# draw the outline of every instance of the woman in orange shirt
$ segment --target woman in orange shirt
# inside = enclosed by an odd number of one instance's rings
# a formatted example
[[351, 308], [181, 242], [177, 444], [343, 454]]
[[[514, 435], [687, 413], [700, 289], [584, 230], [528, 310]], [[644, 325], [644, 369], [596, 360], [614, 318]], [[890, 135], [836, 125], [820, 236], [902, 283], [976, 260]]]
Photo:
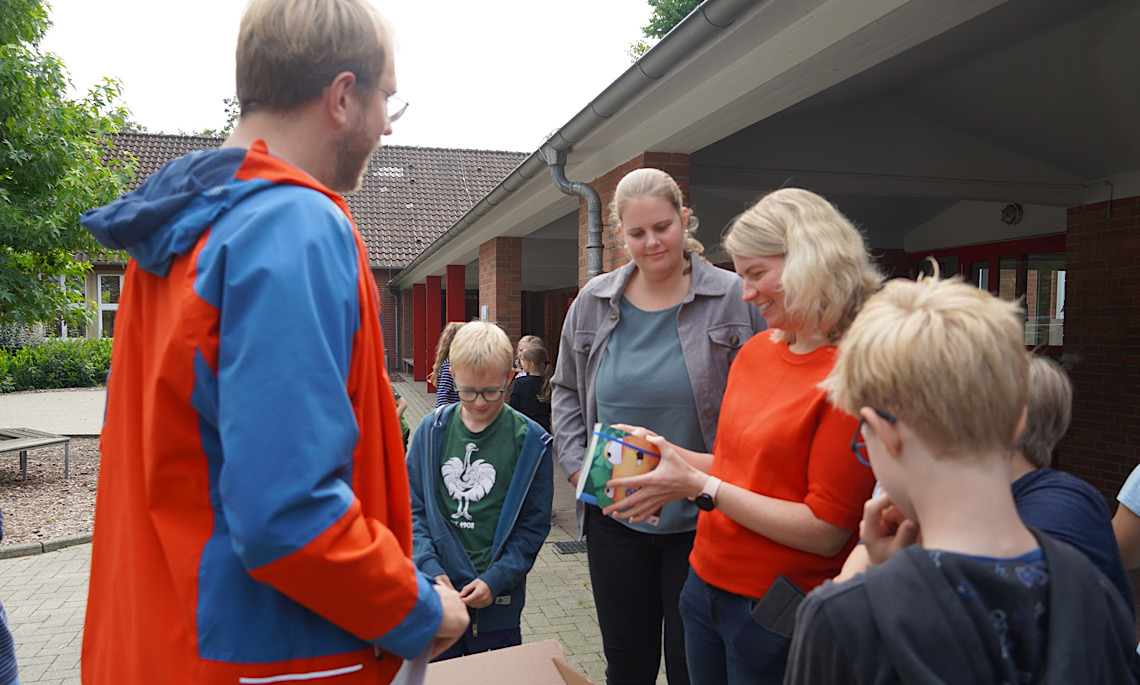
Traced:
[[784, 188], [769, 194], [735, 220], [723, 242], [744, 282], [743, 298], [760, 309], [772, 330], [744, 344], [729, 373], [713, 454], [691, 452], [638, 428], [664, 451], [659, 469], [645, 476], [611, 481], [611, 487], [641, 489], [604, 513], [641, 521], [664, 503], [684, 496], [694, 499], [702, 510], [690, 561], [692, 569], [680, 598], [691, 683], [781, 683], [790, 642], [791, 624], [799, 597], [837, 573], [856, 540], [854, 533], [874, 483], [872, 471], [854, 458], [849, 447], [858, 422], [829, 404], [820, 386], [835, 362], [836, 346], [865, 300], [883, 281], [858, 230], [822, 197], [802, 189]]

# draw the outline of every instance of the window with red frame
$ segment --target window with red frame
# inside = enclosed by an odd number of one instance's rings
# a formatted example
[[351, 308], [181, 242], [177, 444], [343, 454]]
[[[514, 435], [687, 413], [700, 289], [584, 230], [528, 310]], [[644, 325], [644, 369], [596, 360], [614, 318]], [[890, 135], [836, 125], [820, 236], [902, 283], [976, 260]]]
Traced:
[[941, 276], [959, 274], [967, 281], [1008, 301], [1022, 301], [1025, 318], [1025, 345], [1047, 356], [1059, 356], [1063, 348], [1064, 307], [1066, 287], [1065, 252], [1065, 234], [1047, 236], [911, 253], [911, 270], [914, 274], [934, 272], [928, 257], [937, 262]]

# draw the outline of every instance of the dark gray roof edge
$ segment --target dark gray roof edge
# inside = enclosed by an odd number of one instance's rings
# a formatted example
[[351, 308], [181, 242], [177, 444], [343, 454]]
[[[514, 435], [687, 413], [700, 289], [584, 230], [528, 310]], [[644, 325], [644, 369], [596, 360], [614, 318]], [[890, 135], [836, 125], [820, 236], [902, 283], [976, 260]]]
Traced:
[[[404, 150], [433, 152], [437, 151], [446, 152], [481, 153], [525, 157], [528, 153], [520, 151], [501, 150], [478, 148], [464, 148], [429, 146], [399, 145], [390, 145], [384, 144], [383, 148], [391, 150]], [[208, 140], [213, 141], [224, 140], [226, 136], [203, 136], [188, 134], [176, 134], [139, 131], [121, 131], [111, 136], [113, 138], [118, 137], [135, 136], [149, 138], [165, 138], [185, 140]]]
[[745, 10], [766, 0], [706, 0], [644, 55], [564, 125], [553, 133], [549, 139], [452, 226], [418, 255], [390, 284], [391, 290], [407, 286], [405, 276], [436, 253], [534, 176], [544, 171], [546, 164], [542, 149], [550, 147], [557, 151], [569, 151], [579, 141], [616, 113], [651, 84], [664, 76], [706, 41], [731, 25]]

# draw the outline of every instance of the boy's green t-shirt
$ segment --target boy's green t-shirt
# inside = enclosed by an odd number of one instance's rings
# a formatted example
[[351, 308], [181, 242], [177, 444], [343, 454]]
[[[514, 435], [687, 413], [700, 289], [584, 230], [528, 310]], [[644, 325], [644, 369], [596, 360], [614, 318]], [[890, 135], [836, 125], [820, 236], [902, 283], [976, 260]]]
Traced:
[[472, 433], [463, 422], [458, 409], [454, 412], [445, 429], [440, 456], [441, 470], [438, 491], [441, 512], [451, 524], [478, 573], [482, 575], [490, 564], [492, 553], [491, 547], [502, 507], [513, 476], [527, 431], [526, 420], [509, 406], [504, 405], [498, 417], [480, 433]]
[[[401, 429], [401, 434], [406, 436], [410, 431], [410, 426], [402, 413], [398, 416]], [[394, 390], [393, 391], [396, 399], [400, 399], [401, 395], [398, 391]]]

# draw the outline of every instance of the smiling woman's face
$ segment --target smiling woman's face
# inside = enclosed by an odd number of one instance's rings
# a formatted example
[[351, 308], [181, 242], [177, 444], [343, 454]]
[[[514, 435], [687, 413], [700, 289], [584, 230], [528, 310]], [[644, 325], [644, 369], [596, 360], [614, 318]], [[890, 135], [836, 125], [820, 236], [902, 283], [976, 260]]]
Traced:
[[736, 272], [744, 279], [742, 299], [757, 306], [771, 327], [789, 331], [797, 328], [796, 324], [790, 320], [784, 307], [784, 292], [780, 283], [785, 261], [784, 255], [753, 257], [732, 256]]

